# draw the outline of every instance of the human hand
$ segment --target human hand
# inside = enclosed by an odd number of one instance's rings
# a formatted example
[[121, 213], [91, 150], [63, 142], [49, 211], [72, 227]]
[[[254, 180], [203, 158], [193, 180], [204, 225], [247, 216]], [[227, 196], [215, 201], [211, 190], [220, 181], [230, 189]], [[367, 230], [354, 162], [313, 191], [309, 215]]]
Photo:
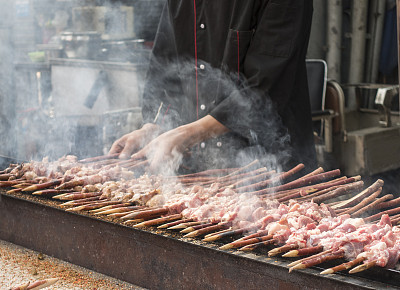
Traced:
[[207, 116], [192, 123], [178, 127], [160, 135], [145, 146], [137, 153], [132, 155], [132, 158], [137, 159], [147, 158], [149, 161], [149, 171], [154, 173], [161, 172], [170, 174], [178, 168], [181, 162], [183, 154], [185, 150], [204, 140], [220, 135], [228, 131], [228, 129], [211, 116]]
[[141, 129], [133, 131], [133, 132], [126, 134], [114, 142], [109, 152], [111, 154], [119, 153], [119, 158], [126, 159], [130, 157], [130, 155], [138, 151], [158, 134], [159, 129], [157, 125], [148, 123], [144, 125]]
[[158, 173], [162, 172], [168, 174], [172, 174], [179, 166], [182, 158], [182, 154], [191, 144], [188, 140], [189, 136], [184, 127], [178, 127], [160, 135], [151, 141], [138, 152], [132, 155], [132, 159], [140, 159], [147, 158], [149, 161], [149, 172]]

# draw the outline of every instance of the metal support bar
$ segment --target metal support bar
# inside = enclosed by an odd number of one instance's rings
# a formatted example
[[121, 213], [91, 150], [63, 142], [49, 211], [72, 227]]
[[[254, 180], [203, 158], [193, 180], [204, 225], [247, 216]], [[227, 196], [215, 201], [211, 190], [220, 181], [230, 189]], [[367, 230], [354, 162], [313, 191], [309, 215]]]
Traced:
[[312, 118], [313, 121], [322, 121], [324, 126], [324, 144], [325, 152], [331, 153], [333, 150], [333, 134], [332, 123], [332, 119], [340, 115], [332, 110], [328, 110], [330, 111], [330, 115], [317, 116]]

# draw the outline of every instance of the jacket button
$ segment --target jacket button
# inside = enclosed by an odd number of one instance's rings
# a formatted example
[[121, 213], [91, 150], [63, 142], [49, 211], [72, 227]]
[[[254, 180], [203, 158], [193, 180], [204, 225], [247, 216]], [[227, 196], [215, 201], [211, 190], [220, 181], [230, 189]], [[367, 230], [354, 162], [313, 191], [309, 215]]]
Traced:
[[200, 28], [203, 29], [205, 29], [205, 25], [202, 23], [201, 25], [200, 23]]
[[222, 147], [222, 142], [217, 142], [216, 146], [217, 144], [217, 147]]
[[201, 142], [200, 145], [200, 147], [204, 149], [206, 145], [205, 142]]
[[206, 107], [203, 103], [200, 107], [201, 110], [205, 110]]
[[205, 69], [205, 65], [201, 64], [200, 67], [200, 69], [204, 70]]

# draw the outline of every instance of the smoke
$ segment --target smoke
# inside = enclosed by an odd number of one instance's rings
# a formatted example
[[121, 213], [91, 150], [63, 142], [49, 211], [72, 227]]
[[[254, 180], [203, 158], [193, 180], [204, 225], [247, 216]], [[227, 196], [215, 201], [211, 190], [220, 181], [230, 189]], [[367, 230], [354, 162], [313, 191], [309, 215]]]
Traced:
[[[198, 84], [196, 80], [195, 61], [191, 58], [168, 61], [152, 58], [152, 70], [149, 76], [151, 82], [147, 84], [145, 99], [143, 104], [145, 111], [149, 116], [147, 121], [151, 123], [157, 114], [157, 123], [166, 131], [179, 126], [193, 122], [208, 114], [215, 115], [217, 121], [219, 116], [222, 123], [229, 128], [230, 132], [220, 137], [202, 142], [191, 149], [191, 159], [182, 161], [185, 168], [193, 168], [191, 162], [197, 163], [196, 171], [213, 168], [240, 167], [256, 159], [260, 160], [264, 166], [273, 169], [281, 170], [281, 164], [285, 163], [291, 155], [288, 144], [290, 139], [270, 98], [248, 88], [245, 79], [239, 79], [237, 74], [230, 74], [221, 69], [214, 68], [209, 64], [204, 62], [198, 63], [198, 66], [205, 66], [204, 70], [198, 70]], [[223, 116], [215, 110], [229, 112]], [[159, 114], [160, 103], [163, 108]], [[198, 94], [195, 93], [198, 87]]]
[[[18, 0], [10, 1], [0, 0], [2, 7], [0, 25], [0, 122], [1, 154], [24, 160], [39, 160], [46, 156], [53, 160], [67, 154], [74, 154], [81, 158], [103, 154], [107, 152], [115, 139], [138, 127], [141, 123], [140, 104], [143, 80], [150, 50], [164, 1], [136, 1], [130, 4], [113, 1], [97, 1], [95, 5], [80, 6], [69, 1], [34, 1]], [[114, 62], [108, 65], [100, 65], [97, 61]], [[77, 36], [72, 40], [68, 38], [72, 31]], [[92, 106], [85, 106], [85, 101], [92, 101]], [[106, 78], [99, 77], [102, 71], [106, 73]]]
[[[67, 154], [73, 154], [81, 158], [107, 153], [113, 141], [140, 126], [141, 120], [140, 111], [145, 76], [150, 52], [149, 48], [153, 40], [164, 1], [136, 1], [132, 6], [111, 1], [98, 1], [97, 6], [74, 6], [65, 2], [45, 5], [40, 1], [34, 2], [15, 0], [16, 5], [8, 5], [8, 23], [12, 23], [7, 35], [2, 33], [1, 56], [1, 72], [12, 71], [1, 82], [2, 123], [0, 132], [7, 132], [8, 136], [2, 138], [3, 148], [11, 148], [0, 153], [26, 160], [39, 160], [46, 156], [53, 160]], [[163, 90], [163, 109], [157, 121], [167, 130], [194, 121], [218, 106], [227, 106], [223, 100], [229, 96], [237, 106], [225, 121], [232, 131], [225, 136], [206, 141], [203, 149], [200, 144], [185, 152], [175, 151], [171, 163], [162, 164], [163, 171], [175, 170], [181, 163], [190, 167], [189, 155], [194, 160], [200, 159], [197, 171], [209, 167], [238, 167], [258, 159], [267, 167], [279, 170], [281, 162], [291, 153], [286, 150], [289, 139], [271, 102], [246, 89], [246, 82], [236, 74], [228, 75], [224, 70], [213, 68], [207, 63], [197, 63], [206, 67], [206, 74], [200, 76], [202, 80], [199, 84], [199, 103], [196, 103], [194, 59], [183, 59], [171, 63], [159, 62], [159, 69], [163, 74], [153, 81], [149, 91]], [[91, 41], [90, 36], [97, 46], [85, 46], [83, 39]], [[156, 100], [155, 108], [159, 108], [160, 101]], [[20, 23], [30, 23], [29, 29]], [[71, 32], [75, 32], [75, 38], [70, 38]], [[14, 54], [15, 58], [6, 58]]]
[[13, 48], [9, 45], [4, 44], [9, 43], [12, 37], [12, 31], [10, 23], [13, 21], [10, 13], [9, 13], [12, 8], [12, 4], [7, 1], [1, 0], [0, 4], [2, 8], [0, 11], [0, 75], [0, 143], [1, 147], [0, 154], [9, 155], [15, 145], [15, 136], [11, 133], [13, 129], [13, 124], [12, 119], [15, 118], [14, 113], [14, 102], [12, 97], [6, 97], [8, 93], [13, 91]]

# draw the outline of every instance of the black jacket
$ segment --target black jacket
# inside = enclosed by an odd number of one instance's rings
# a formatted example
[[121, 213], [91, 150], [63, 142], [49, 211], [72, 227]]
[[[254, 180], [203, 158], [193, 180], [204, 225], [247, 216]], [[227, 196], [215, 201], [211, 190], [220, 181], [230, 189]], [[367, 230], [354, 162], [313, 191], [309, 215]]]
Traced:
[[[143, 117], [145, 122], [153, 122], [159, 111], [156, 122], [168, 129], [197, 120], [209, 114], [232, 131], [219, 139], [206, 141], [194, 149], [195, 161], [213, 163], [207, 167], [228, 166], [243, 162], [243, 156], [264, 157], [267, 162], [277, 162], [285, 167], [291, 166], [302, 161], [311, 167], [316, 166], [307, 83], [305, 60], [312, 18], [312, 0], [168, 0], [164, 8], [153, 48], [143, 99]], [[215, 163], [216, 157], [229, 158], [229, 163]]]

